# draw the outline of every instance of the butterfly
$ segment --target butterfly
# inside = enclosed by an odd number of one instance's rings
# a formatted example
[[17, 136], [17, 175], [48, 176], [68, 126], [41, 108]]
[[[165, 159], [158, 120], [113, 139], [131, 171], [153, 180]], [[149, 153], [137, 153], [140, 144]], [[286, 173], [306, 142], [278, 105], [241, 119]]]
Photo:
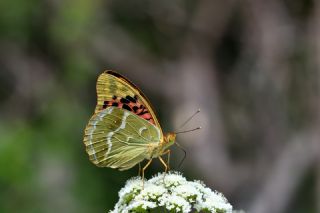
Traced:
[[144, 160], [148, 160], [142, 171], [142, 179], [144, 179], [144, 171], [151, 163], [154, 158], [158, 158], [164, 166], [166, 172], [169, 168], [169, 163], [165, 162], [161, 156], [168, 154], [168, 162], [170, 157], [170, 147], [175, 143], [176, 133], [171, 133], [163, 134], [160, 124], [150, 103], [146, 97], [136, 86], [123, 76], [113, 71], [104, 71], [98, 78], [96, 87], [97, 91], [97, 103], [94, 114], [90, 119], [85, 129], [84, 140], [85, 148], [91, 162], [100, 167], [110, 167], [121, 171], [130, 169]]

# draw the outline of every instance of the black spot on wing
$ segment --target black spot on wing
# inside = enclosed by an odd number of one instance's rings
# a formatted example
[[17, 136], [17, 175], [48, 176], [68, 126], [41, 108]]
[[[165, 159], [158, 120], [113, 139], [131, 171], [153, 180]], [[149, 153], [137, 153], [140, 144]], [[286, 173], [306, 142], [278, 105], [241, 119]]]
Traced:
[[120, 101], [122, 103], [127, 104], [131, 102], [129, 100], [125, 98], [121, 98]]
[[133, 106], [133, 111], [136, 112], [138, 111], [136, 110], [140, 109], [136, 106]]
[[113, 106], [117, 107], [119, 105], [117, 104], [119, 103], [116, 102], [112, 103], [112, 105]]
[[143, 115], [149, 112], [147, 111], [140, 111], [142, 112], [138, 113], [138, 115]]
[[128, 100], [131, 102], [136, 103], [136, 99], [132, 98], [131, 96], [127, 95], [126, 98]]
[[104, 103], [102, 107], [104, 109], [106, 109], [109, 104], [109, 101], [104, 101]]
[[118, 99], [116, 98], [118, 97], [114, 95], [112, 98], [114, 100]]
[[122, 108], [128, 110], [128, 111], [132, 111], [132, 110], [127, 104], [123, 104]]

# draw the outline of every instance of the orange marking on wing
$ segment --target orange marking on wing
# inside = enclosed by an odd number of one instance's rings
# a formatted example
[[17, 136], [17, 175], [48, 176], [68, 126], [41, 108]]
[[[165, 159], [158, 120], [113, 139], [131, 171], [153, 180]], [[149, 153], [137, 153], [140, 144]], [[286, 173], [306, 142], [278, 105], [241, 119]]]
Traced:
[[109, 100], [104, 101], [103, 109], [112, 106], [123, 109], [125, 104], [126, 105], [125, 108], [129, 107], [129, 109], [125, 109], [135, 114], [151, 123], [155, 125], [155, 122], [147, 108], [138, 101], [134, 102], [124, 103], [121, 102], [121, 97], [120, 97]]
[[150, 119], [151, 119], [151, 117], [150, 113], [147, 113], [139, 116], [147, 120]]

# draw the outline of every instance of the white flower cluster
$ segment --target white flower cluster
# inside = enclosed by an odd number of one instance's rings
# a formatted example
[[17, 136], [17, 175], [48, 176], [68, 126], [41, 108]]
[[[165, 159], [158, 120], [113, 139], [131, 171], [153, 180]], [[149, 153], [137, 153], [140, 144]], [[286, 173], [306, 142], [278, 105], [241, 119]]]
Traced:
[[160, 173], [152, 178], [144, 181], [144, 188], [142, 188], [142, 180], [138, 177], [127, 181], [126, 185], [119, 191], [119, 200], [114, 209], [109, 213], [126, 213], [163, 212], [178, 213], [199, 212], [222, 213], [232, 213], [232, 207], [221, 193], [215, 192], [208, 188], [200, 181], [187, 181], [179, 172], [169, 172], [168, 174]]

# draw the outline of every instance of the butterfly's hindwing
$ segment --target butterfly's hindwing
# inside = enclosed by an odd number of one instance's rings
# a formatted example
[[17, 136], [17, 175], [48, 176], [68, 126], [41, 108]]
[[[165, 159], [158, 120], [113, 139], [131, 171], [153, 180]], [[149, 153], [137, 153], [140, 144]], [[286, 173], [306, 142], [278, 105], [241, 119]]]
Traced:
[[84, 142], [86, 146], [86, 150], [89, 155], [90, 160], [95, 164], [102, 167], [118, 168], [121, 170], [129, 169], [139, 162], [146, 158], [150, 158], [150, 147], [159, 145], [161, 134], [159, 128], [153, 125], [146, 120], [126, 110], [120, 109], [116, 107], [109, 107], [95, 114], [90, 120], [86, 128], [85, 133]]

